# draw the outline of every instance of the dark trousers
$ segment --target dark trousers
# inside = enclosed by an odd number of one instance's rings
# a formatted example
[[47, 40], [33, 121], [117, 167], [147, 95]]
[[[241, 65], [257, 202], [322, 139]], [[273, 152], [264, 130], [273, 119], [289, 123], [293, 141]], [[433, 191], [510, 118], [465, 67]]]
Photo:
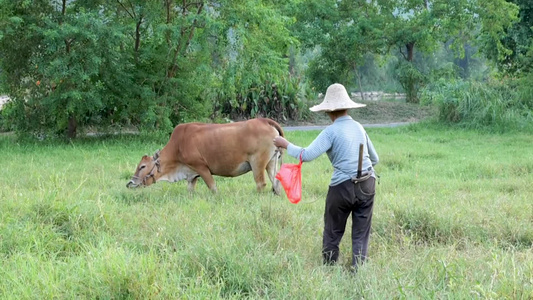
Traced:
[[375, 191], [375, 178], [371, 177], [365, 181], [354, 184], [350, 179], [335, 186], [330, 186], [327, 194], [324, 218], [323, 247], [322, 253], [325, 264], [332, 264], [337, 261], [339, 254], [339, 245], [345, 231], [348, 216], [352, 213], [352, 263], [355, 268], [364, 261], [367, 256], [367, 251], [369, 240], [372, 216]]

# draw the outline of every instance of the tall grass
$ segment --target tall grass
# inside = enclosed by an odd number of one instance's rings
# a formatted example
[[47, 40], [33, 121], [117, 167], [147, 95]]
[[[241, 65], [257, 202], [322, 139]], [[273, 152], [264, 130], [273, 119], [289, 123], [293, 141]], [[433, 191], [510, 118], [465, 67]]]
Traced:
[[[235, 178], [216, 178], [219, 192], [214, 196], [201, 181], [195, 194], [189, 195], [185, 183], [159, 183], [146, 189], [128, 190], [125, 185], [140, 157], [164, 146], [165, 138], [120, 137], [82, 140], [67, 144], [18, 142], [9, 136], [0, 137], [3, 171], [0, 176], [0, 299], [100, 298], [111, 299], [267, 298], [300, 299], [482, 298], [529, 299], [533, 297], [533, 163], [533, 136], [527, 133], [489, 134], [424, 124], [394, 129], [370, 129], [369, 133], [382, 159], [377, 170], [381, 177], [377, 192], [368, 262], [355, 274], [350, 274], [350, 229], [341, 243], [341, 260], [337, 267], [322, 266], [320, 254], [324, 200], [332, 170], [326, 156], [303, 165], [303, 201], [296, 205], [269, 192], [257, 193], [251, 173]], [[289, 139], [300, 145], [308, 145], [318, 132], [287, 132]], [[297, 161], [286, 156], [285, 162]]]
[[499, 131], [506, 131], [520, 129], [533, 129], [533, 96], [530, 85], [525, 78], [519, 81], [508, 79], [502, 82], [492, 79], [486, 82], [454, 80], [448, 81], [441, 80], [429, 85], [422, 93], [422, 101], [436, 104], [439, 109], [439, 119], [445, 122], [458, 123], [464, 127], [479, 129], [487, 129]]

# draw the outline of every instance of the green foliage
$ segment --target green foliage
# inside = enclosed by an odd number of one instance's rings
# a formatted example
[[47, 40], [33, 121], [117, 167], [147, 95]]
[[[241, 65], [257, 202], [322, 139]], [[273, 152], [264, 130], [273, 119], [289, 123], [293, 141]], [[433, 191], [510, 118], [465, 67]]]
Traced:
[[357, 85], [357, 70], [365, 63], [365, 53], [379, 53], [383, 47], [383, 40], [379, 38], [382, 34], [380, 19], [375, 17], [380, 9], [371, 3], [363, 1], [352, 2], [348, 1], [307, 1], [295, 12], [299, 21], [292, 27], [296, 35], [301, 39], [304, 46], [314, 48], [318, 48], [319, 52], [315, 59], [310, 62], [308, 73], [313, 86], [316, 90], [323, 91], [332, 83], [339, 82], [347, 86]]
[[519, 6], [520, 10], [518, 15], [519, 20], [515, 23], [507, 30], [507, 34], [500, 40], [504, 46], [512, 51], [505, 56], [502, 60], [498, 61], [498, 67], [503, 71], [518, 76], [528, 75], [526, 74], [533, 72], [533, 51], [531, 51], [533, 44], [533, 1], [529, 0], [515, 0], [509, 1]]
[[[391, 49], [398, 52], [406, 63], [398, 63], [395, 72], [399, 81], [407, 94], [407, 101], [417, 103], [419, 90], [426, 75], [415, 63], [417, 50], [428, 55], [440, 48], [442, 43], [450, 41], [450, 47], [458, 57], [464, 57], [465, 42], [471, 40], [485, 50], [493, 51], [499, 58], [509, 52], [498, 39], [516, 18], [519, 9], [514, 5], [501, 0], [479, 1], [460, 0], [452, 1], [436, 1], [309, 1], [298, 15], [300, 24], [294, 27], [297, 35], [302, 39], [306, 39], [303, 45], [320, 46], [321, 53], [310, 66], [310, 76], [317, 88], [323, 89], [325, 84], [335, 81], [346, 83], [348, 77], [358, 78], [364, 55], [368, 53], [379, 54], [389, 53]], [[475, 40], [474, 35], [480, 37]]]
[[[390, 93], [403, 91], [403, 88], [395, 76], [395, 70], [399, 60], [398, 57], [391, 55], [377, 55], [367, 54], [365, 57], [364, 63], [358, 67], [358, 72], [361, 79], [361, 86], [364, 91], [382, 91]], [[359, 86], [355, 85], [357, 91], [359, 91]], [[353, 82], [357, 81], [354, 77]], [[427, 64], [427, 60], [423, 61]], [[355, 76], [352, 75], [350, 78]]]
[[[77, 128], [114, 128], [133, 125], [145, 130], [157, 130], [170, 131], [177, 123], [195, 120], [206, 121], [213, 113], [214, 102], [221, 100], [235, 101], [238, 93], [247, 93], [247, 89], [266, 81], [273, 82], [280, 86], [295, 85], [288, 75], [288, 60], [286, 56], [290, 45], [297, 45], [287, 28], [291, 21], [274, 4], [267, 1], [162, 1], [117, 1], [73, 1], [55, 2], [33, 0], [20, 2], [5, 2], [0, 9], [0, 45], [3, 49], [0, 59], [2, 74], [6, 76], [7, 90], [15, 105], [3, 114], [19, 132], [41, 133], [59, 135], [66, 132], [70, 138], [75, 137]], [[283, 102], [288, 107], [299, 105], [296, 96], [301, 87], [295, 91], [287, 90]], [[292, 116], [301, 115], [297, 110], [293, 108]], [[222, 100], [216, 97], [221, 94], [226, 95]]]
[[498, 76], [485, 66], [484, 55], [498, 63], [500, 69], [520, 78], [529, 78], [532, 54], [530, 0], [516, 0], [511, 3], [503, 0], [407, 1], [266, 0], [224, 1], [205, 0], [199, 1], [148, 0], [109, 1], [95, 0], [53, 1], [37, 0], [12, 1], [0, 0], [0, 89], [14, 101], [4, 109], [0, 121], [5, 129], [45, 136], [66, 134], [72, 139], [78, 130], [111, 130], [134, 127], [147, 131], [157, 130], [168, 132], [178, 123], [192, 121], [207, 121], [268, 116], [281, 120], [308, 118], [307, 104], [334, 82], [344, 83], [350, 91], [380, 90], [407, 93], [407, 101], [417, 103], [424, 85], [443, 78], [473, 78], [480, 80]]
[[533, 112], [533, 84], [531, 84], [533, 81], [533, 72], [532, 72], [516, 80], [512, 81], [511, 89], [516, 89], [518, 95], [517, 102], [521, 104], [524, 111], [530, 110], [530, 112]]
[[306, 107], [306, 99], [311, 98], [305, 95], [310, 95], [309, 91], [301, 84], [298, 78], [293, 77], [283, 80], [281, 85], [268, 81], [261, 84], [255, 84], [236, 92], [236, 96], [230, 96], [220, 93], [215, 104], [215, 111], [219, 111], [222, 114], [238, 120], [259, 117], [268, 117], [279, 121], [296, 120], [305, 118], [308, 113]]
[[519, 129], [531, 129], [533, 118], [533, 96], [526, 96], [528, 87], [521, 91], [518, 87], [521, 81], [515, 82], [509, 79], [500, 81], [494, 80], [486, 82], [447, 80], [440, 80], [427, 87], [422, 94], [423, 102], [436, 104], [439, 108], [439, 119], [444, 122], [457, 123], [470, 128], [491, 128], [498, 131], [505, 131]]
[[395, 70], [397, 74], [395, 74], [403, 88], [406, 93], [406, 98], [408, 102], [413, 103], [418, 103], [418, 92], [422, 86], [426, 83], [426, 77], [411, 63], [406, 61], [400, 60]]
[[[274, 4], [257, 1], [251, 1], [238, 4], [233, 7], [222, 7], [220, 17], [227, 20], [224, 31], [228, 36], [219, 54], [219, 66], [223, 68], [219, 73], [218, 85], [212, 96], [214, 107], [214, 116], [236, 119], [252, 118], [257, 116], [270, 117], [277, 120], [298, 119], [304, 116], [305, 98], [305, 82], [301, 81], [300, 77], [289, 74], [289, 60], [287, 56], [289, 52], [289, 47], [294, 47], [299, 43], [293, 38], [287, 28], [292, 23], [291, 19], [284, 16]], [[275, 35], [268, 34], [275, 31]], [[245, 22], [236, 22], [243, 19]]]

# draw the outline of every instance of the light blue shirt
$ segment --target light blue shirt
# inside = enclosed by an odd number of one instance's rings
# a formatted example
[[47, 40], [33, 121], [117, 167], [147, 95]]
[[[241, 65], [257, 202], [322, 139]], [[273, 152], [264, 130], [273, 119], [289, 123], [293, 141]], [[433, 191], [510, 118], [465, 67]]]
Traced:
[[336, 119], [330, 126], [326, 127], [308, 147], [304, 148], [295, 145], [291, 143], [287, 146], [287, 153], [292, 156], [299, 159], [301, 153], [303, 162], [311, 161], [326, 152], [334, 170], [331, 180], [330, 186], [334, 186], [339, 184], [354, 177], [357, 173], [359, 149], [359, 145], [363, 143], [364, 147], [362, 170], [366, 170], [376, 165], [379, 161], [378, 155], [371, 141], [362, 125], [354, 120], [349, 116], [343, 116]]

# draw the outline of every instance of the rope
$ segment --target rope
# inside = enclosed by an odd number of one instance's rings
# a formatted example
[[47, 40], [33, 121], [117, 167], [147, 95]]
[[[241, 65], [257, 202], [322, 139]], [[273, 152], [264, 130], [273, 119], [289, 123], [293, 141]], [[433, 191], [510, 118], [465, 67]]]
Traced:
[[306, 202], [302, 202], [302, 201], [298, 204], [311, 204], [319, 200], [318, 198], [312, 201]]
[[278, 159], [281, 154], [281, 152], [278, 147], [274, 152], [274, 154], [272, 158], [273, 159], [275, 159], [275, 163], [274, 174], [277, 174], [279, 170], [278, 169]]

